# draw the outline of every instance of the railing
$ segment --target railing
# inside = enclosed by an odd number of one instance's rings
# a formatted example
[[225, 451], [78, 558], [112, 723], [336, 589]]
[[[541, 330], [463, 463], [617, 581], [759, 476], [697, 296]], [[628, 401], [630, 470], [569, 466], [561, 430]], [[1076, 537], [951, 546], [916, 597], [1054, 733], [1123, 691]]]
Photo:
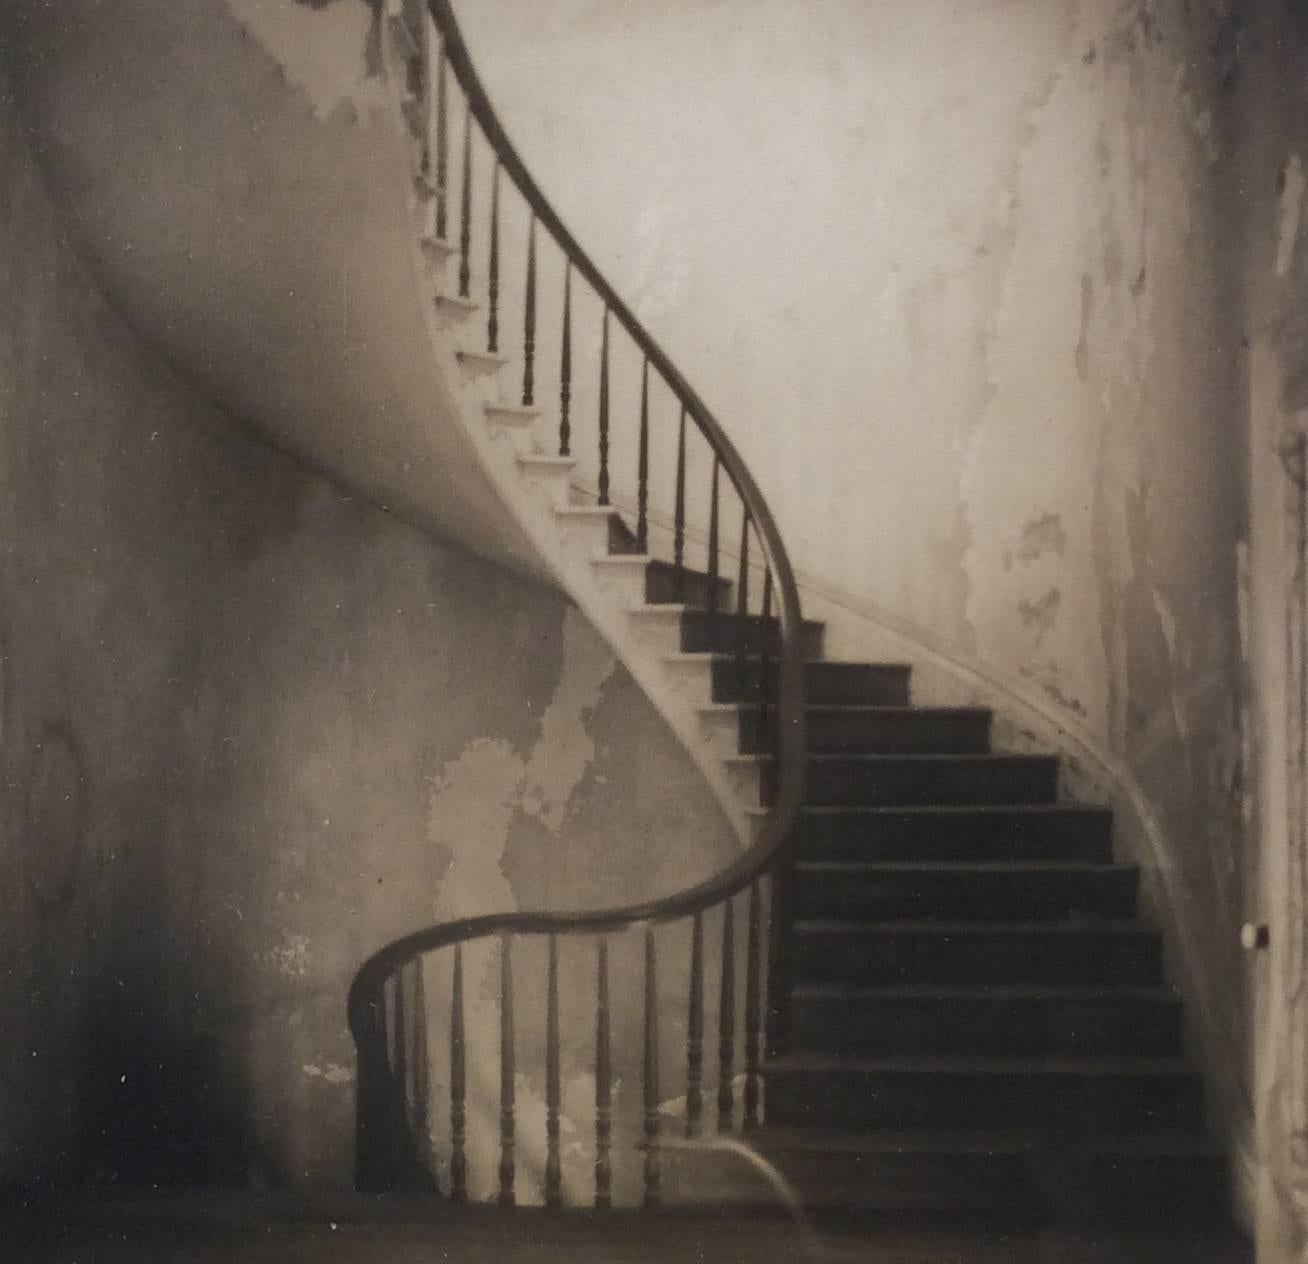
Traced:
[[[625, 546], [636, 553], [667, 553], [674, 595], [698, 600], [731, 628], [739, 700], [756, 703], [770, 768], [770, 812], [752, 845], [713, 878], [667, 898], [611, 909], [482, 916], [423, 929], [387, 945], [363, 964], [349, 990], [348, 1017], [358, 1052], [356, 1177], [360, 1189], [441, 1188], [456, 1201], [470, 1196], [468, 958], [498, 942], [497, 960], [486, 965], [496, 980], [499, 1065], [497, 1187], [501, 1203], [517, 1198], [518, 987], [526, 976], [523, 958], [543, 948], [535, 977], [544, 984], [543, 1201], [554, 1207], [564, 1202], [561, 1008], [576, 1008], [560, 986], [560, 952], [568, 954], [566, 979], [585, 978], [593, 1024], [592, 1180], [586, 1195], [598, 1207], [614, 1201], [615, 1032], [630, 1016], [614, 999], [612, 958], [638, 940], [641, 1044], [638, 1136], [641, 1199], [648, 1205], [660, 1201], [660, 1137], [668, 1088], [684, 1087], [683, 1133], [692, 1139], [715, 1122], [718, 1133], [756, 1126], [763, 1116], [761, 1065], [767, 1047], [779, 1041], [790, 922], [788, 839], [802, 799], [804, 767], [804, 651], [799, 594], [775, 522], [742, 459], [711, 412], [581, 248], [530, 176], [491, 107], [448, 0], [387, 0], [388, 29], [405, 43], [417, 179], [430, 214], [426, 242], [440, 258], [456, 258], [459, 299], [484, 301], [486, 353], [514, 364], [524, 409], [538, 409], [547, 377], [558, 402], [557, 454], [578, 457], [577, 476], [599, 506], [626, 507], [636, 523]], [[658, 1030], [673, 939], [684, 955], [685, 1074], [670, 1084]], [[507, 284], [520, 271], [505, 245], [505, 225], [514, 213], [522, 220], [520, 288]], [[521, 356], [505, 354], [510, 303], [521, 322]], [[687, 509], [703, 492], [708, 535], [690, 529]], [[448, 1040], [428, 1046], [429, 1014], [448, 1021]], [[438, 1108], [430, 1101], [435, 1061], [449, 1100]], [[433, 975], [433, 953], [448, 948], [448, 971]], [[550, 278], [557, 322], [542, 320]], [[652, 459], [655, 447], [674, 454], [670, 470]], [[427, 1152], [433, 1130], [444, 1137], [439, 1158]], [[428, 984], [435, 977], [443, 994], [438, 1015]], [[726, 607], [728, 569], [734, 571], [734, 603]], [[634, 454], [634, 470], [614, 458], [618, 451]], [[716, 1021], [716, 1042], [705, 1041], [707, 1019]], [[478, 154], [490, 172], [478, 183]], [[670, 516], [651, 507], [671, 502]]]

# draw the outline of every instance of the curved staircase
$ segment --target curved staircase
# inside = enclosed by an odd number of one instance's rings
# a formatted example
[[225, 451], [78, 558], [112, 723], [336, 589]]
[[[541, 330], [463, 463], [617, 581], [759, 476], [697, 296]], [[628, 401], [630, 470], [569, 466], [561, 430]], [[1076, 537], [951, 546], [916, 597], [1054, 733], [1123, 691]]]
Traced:
[[[125, 306], [154, 301], [156, 338], [181, 363], [297, 453], [421, 525], [564, 590], [601, 633], [689, 750], [743, 844], [727, 869], [667, 898], [625, 908], [515, 912], [428, 927], [382, 947], [359, 968], [347, 1014], [357, 1047], [357, 1184], [367, 1190], [429, 1191], [461, 1202], [484, 1191], [506, 1204], [752, 1204], [771, 1198], [720, 1137], [742, 1140], [795, 1186], [804, 1204], [830, 1210], [998, 1211], [1033, 1216], [1221, 1217], [1227, 1210], [1225, 1160], [1207, 1132], [1200, 1078], [1185, 1060], [1178, 999], [1164, 985], [1159, 937], [1136, 914], [1137, 873], [1111, 861], [1111, 820], [1104, 811], [1059, 802], [1056, 759], [990, 750], [990, 714], [982, 710], [912, 707], [907, 665], [825, 661], [822, 625], [806, 621], [780, 534], [758, 487], [721, 425], [566, 229], [504, 134], [446, 0], [382, 0], [376, 18], [393, 124], [375, 146], [349, 137], [363, 175], [339, 198], [341, 232], [367, 264], [350, 274], [369, 290], [355, 301], [377, 327], [302, 329], [293, 289], [276, 275], [279, 337], [241, 340], [241, 314], [171, 313], [163, 300], [141, 299], [129, 250], [104, 246], [116, 238], [91, 215], [82, 227]], [[498, 1080], [494, 1172], [476, 1172], [468, 1133], [470, 1069]], [[591, 1116], [566, 1117], [561, 1024], [586, 1012]], [[110, 145], [83, 138], [48, 146], [72, 189], [92, 186]], [[62, 74], [84, 91], [108, 91], [95, 69], [104, 44], [90, 25]], [[527, 1049], [543, 1084], [543, 1119], [520, 1117], [515, 1107]], [[199, 56], [182, 6], [154, 6], [166, 44]], [[165, 92], [119, 85], [151, 125], [168, 113]], [[108, 7], [80, 0], [77, 20], [133, 40]], [[364, 213], [405, 199], [397, 250], [389, 221], [365, 237]], [[467, 1019], [490, 996], [496, 1039], [482, 1044]], [[32, 11], [32, 31], [58, 30], [56, 9]], [[253, 406], [257, 392], [291, 421], [271, 420]], [[386, 168], [395, 190], [363, 187]], [[59, 92], [47, 86], [54, 135]]]
[[[462, 944], [492, 935], [501, 941], [501, 1091], [499, 1201], [516, 1201], [512, 942], [520, 935], [549, 937], [544, 1202], [561, 1206], [558, 1075], [559, 936], [597, 938], [595, 1204], [612, 1202], [612, 1005], [606, 937], [634, 927], [644, 934], [643, 1111], [628, 1141], [642, 1152], [644, 1203], [754, 1203], [771, 1197], [748, 1168], [706, 1143], [705, 1096], [716, 1096], [716, 1133], [738, 1132], [795, 1187], [806, 1206], [831, 1210], [984, 1211], [1031, 1217], [1144, 1216], [1211, 1218], [1227, 1206], [1224, 1158], [1207, 1133], [1201, 1080], [1183, 1056], [1180, 1003], [1163, 981], [1159, 937], [1136, 921], [1136, 871], [1112, 862], [1109, 814], [1059, 802], [1056, 758], [992, 752], [986, 710], [912, 707], [906, 665], [824, 661], [821, 625], [798, 622], [798, 600], [780, 542], [753, 483], [703, 409], [547, 208], [496, 120], [445, 0], [422, 7], [395, 0], [387, 16], [398, 59], [408, 67], [402, 105], [414, 133], [415, 219], [442, 334], [481, 414], [486, 465], [565, 587], [601, 628], [687, 743], [750, 847], [725, 876], [666, 902], [589, 914], [519, 915], [431, 929], [381, 951], [358, 975], [350, 1009], [360, 1049], [360, 1179], [365, 1186], [440, 1185], [455, 1199], [467, 1196]], [[600, 356], [598, 493], [571, 448], [572, 275], [576, 263], [604, 303]], [[609, 495], [610, 317], [642, 348], [635, 522], [616, 513]], [[524, 352], [506, 392], [498, 301], [502, 170], [529, 200]], [[560, 407], [546, 418], [535, 393], [537, 225], [542, 219], [565, 254]], [[681, 402], [670, 560], [650, 556], [650, 363]], [[667, 1110], [667, 1046], [659, 1040], [658, 929], [693, 918], [686, 989], [686, 1054]], [[420, 962], [453, 945], [448, 1107], [433, 1108], [425, 1075], [429, 1007]], [[475, 118], [492, 152], [488, 313], [470, 286], [470, 132]], [[698, 566], [691, 565], [685, 507], [687, 414], [714, 449], [708, 532]], [[722, 916], [716, 1049], [705, 1037], [705, 914]], [[745, 509], [740, 533], [723, 546], [718, 475], [725, 469]], [[454, 180], [448, 95], [453, 80], [466, 95], [460, 178]], [[736, 934], [735, 893], [749, 891], [743, 947]], [[760, 574], [748, 551], [756, 533], [765, 560]], [[447, 191], [462, 190], [458, 234]]]

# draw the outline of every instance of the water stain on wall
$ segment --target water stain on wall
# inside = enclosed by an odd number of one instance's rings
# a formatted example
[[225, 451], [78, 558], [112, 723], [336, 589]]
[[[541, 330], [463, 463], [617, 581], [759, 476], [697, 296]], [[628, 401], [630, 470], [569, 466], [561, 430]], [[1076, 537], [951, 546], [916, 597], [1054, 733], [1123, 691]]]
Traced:
[[376, 13], [367, 0], [225, 0], [230, 11], [246, 32], [259, 42], [295, 87], [307, 95], [317, 120], [324, 123], [345, 104], [364, 116], [387, 108], [385, 84], [375, 71]]
[[26, 776], [27, 800], [25, 839], [30, 885], [39, 907], [51, 912], [67, 903], [73, 895], [90, 814], [90, 793], [81, 743], [68, 725], [55, 722], [45, 727], [32, 753]]

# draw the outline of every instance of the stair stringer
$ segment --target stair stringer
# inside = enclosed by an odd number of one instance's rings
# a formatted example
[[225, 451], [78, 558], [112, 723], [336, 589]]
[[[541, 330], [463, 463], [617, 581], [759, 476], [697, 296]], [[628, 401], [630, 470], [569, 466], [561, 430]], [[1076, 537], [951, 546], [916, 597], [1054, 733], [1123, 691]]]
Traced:
[[[755, 841], [760, 810], [759, 773], [742, 774], [738, 757], [730, 763], [717, 737], [717, 726], [705, 719], [710, 712], [712, 655], [681, 653], [679, 605], [645, 606], [645, 574], [651, 555], [607, 553], [609, 522], [615, 511], [572, 503], [566, 475], [576, 464], [535, 450], [529, 428], [544, 409], [525, 409], [505, 398], [498, 378], [512, 362], [477, 349], [475, 343], [460, 345], [459, 328], [475, 310], [464, 305], [448, 275], [456, 250], [431, 234], [433, 191], [416, 178], [415, 170], [397, 173], [397, 185], [409, 187], [412, 277], [438, 378], [447, 398], [441, 414], [457, 419], [471, 450], [504, 507], [536, 551], [549, 578], [586, 616], [671, 729], [696, 765], [743, 848]], [[396, 125], [408, 134], [410, 110], [396, 72], [395, 32], [402, 19], [390, 16], [384, 74]]]

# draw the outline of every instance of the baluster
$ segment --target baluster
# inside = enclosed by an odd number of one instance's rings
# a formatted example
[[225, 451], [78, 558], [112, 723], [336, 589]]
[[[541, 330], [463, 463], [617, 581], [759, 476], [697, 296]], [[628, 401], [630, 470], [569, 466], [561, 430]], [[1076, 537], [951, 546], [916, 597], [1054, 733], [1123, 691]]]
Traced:
[[750, 515], [747, 507], [743, 510], [737, 593], [737, 621], [735, 641], [739, 689], [742, 702], [746, 700], [748, 681], [748, 653], [750, 637], [749, 614], [749, 559]]
[[570, 417], [572, 361], [571, 350], [571, 286], [572, 266], [569, 260], [565, 266], [563, 322], [562, 334], [560, 399], [561, 405], [559, 438], [560, 436], [559, 456], [570, 456]]
[[429, 190], [433, 185], [433, 106], [435, 91], [436, 31], [425, 10], [420, 10], [418, 16], [419, 27], [415, 33], [419, 48], [419, 89], [418, 98], [421, 104], [422, 134], [420, 140], [420, 169], [421, 183]]
[[536, 248], [536, 219], [534, 211], [530, 217], [528, 237], [526, 283], [524, 305], [524, 367], [522, 401], [524, 407], [534, 406], [534, 368], [536, 333], [536, 297], [537, 275]]
[[557, 1209], [562, 1206], [561, 1175], [560, 1120], [561, 1095], [560, 1074], [558, 968], [557, 935], [550, 934], [548, 941], [546, 1044], [546, 1117], [547, 1151], [545, 1170], [545, 1199], [547, 1208]]
[[646, 1207], [657, 1207], [661, 1200], [661, 1182], [659, 1137], [658, 998], [655, 936], [653, 925], [646, 927], [645, 944], [645, 1018], [644, 1041], [644, 1201]]
[[602, 506], [609, 505], [609, 410], [609, 310], [606, 305], [602, 326], [601, 356], [599, 398], [599, 458], [598, 503]]
[[412, 964], [413, 1019], [411, 1023], [413, 1054], [413, 1126], [416, 1134], [415, 1139], [420, 1154], [425, 1160], [429, 1151], [429, 1064], [424, 966], [420, 955]]
[[607, 939], [601, 936], [598, 943], [597, 976], [596, 1066], [596, 1112], [595, 1207], [605, 1209], [611, 1207], [611, 1104], [612, 1100], [608, 956]]
[[735, 1049], [735, 982], [734, 899], [728, 899], [724, 905], [721, 987], [719, 1017], [719, 1055], [718, 1132], [729, 1132], [733, 1126], [734, 1100], [732, 1077], [734, 1073]]
[[511, 937], [506, 934], [501, 937], [501, 1040], [500, 1095], [501, 1099], [500, 1124], [501, 1157], [499, 1167], [499, 1205], [510, 1206], [515, 1204], [515, 1062], [512, 964], [511, 959]]
[[719, 574], [719, 500], [720, 460], [715, 453], [712, 475], [711, 488], [710, 520], [708, 552], [709, 588], [707, 605], [710, 613], [716, 614], [719, 600], [718, 588]]
[[436, 87], [436, 167], [435, 178], [436, 210], [435, 235], [442, 240], [446, 239], [448, 227], [447, 197], [449, 169], [448, 116], [448, 99], [447, 86], [448, 66], [443, 44], [438, 61]]
[[750, 888], [748, 911], [748, 935], [746, 968], [744, 1125], [746, 1129], [756, 1128], [760, 1121], [760, 1046], [763, 979], [762, 979], [759, 939], [761, 926], [760, 883], [756, 877]]
[[[770, 641], [771, 636], [770, 627], [773, 599], [773, 578], [770, 566], [765, 566], [762, 612], [762, 659], [760, 667], [761, 682], [760, 693], [760, 743], [765, 754], [771, 747], [769, 735], [770, 716], [769, 709], [773, 677]], [[772, 750], [774, 756], [779, 752]]]
[[648, 553], [648, 517], [649, 421], [649, 367], [648, 358], [644, 358], [642, 370], [638, 462], [638, 500], [637, 537], [638, 553]]
[[404, 983], [404, 970], [402, 966], [392, 977], [392, 1028], [391, 1032], [392, 1046], [392, 1082], [398, 1094], [398, 1104], [402, 1117], [407, 1127], [410, 1111], [408, 1024]]
[[456, 1202], [465, 1202], [467, 1197], [466, 1123], [466, 1054], [464, 1016], [462, 944], [455, 943], [454, 952], [450, 1030], [450, 1067], [451, 1183], [450, 1198]]
[[498, 352], [499, 300], [499, 223], [500, 217], [499, 200], [500, 164], [497, 158], [494, 166], [492, 180], [490, 223], [490, 249], [488, 273], [488, 287], [489, 311], [487, 333], [488, 351], [493, 354]]
[[686, 410], [684, 404], [680, 411], [678, 434], [674, 519], [674, 543], [675, 597], [678, 602], [684, 601], [685, 576], [684, 556], [685, 552], [685, 503], [686, 481]]
[[470, 263], [471, 239], [472, 148], [471, 144], [472, 128], [472, 114], [470, 105], [466, 108], [463, 141], [460, 240], [459, 297], [468, 298], [470, 293], [471, 267]]
[[686, 1136], [690, 1138], [699, 1136], [702, 1126], [702, 1094], [704, 1015], [703, 990], [703, 915], [697, 911], [693, 919], [687, 1035], [687, 1097]]

